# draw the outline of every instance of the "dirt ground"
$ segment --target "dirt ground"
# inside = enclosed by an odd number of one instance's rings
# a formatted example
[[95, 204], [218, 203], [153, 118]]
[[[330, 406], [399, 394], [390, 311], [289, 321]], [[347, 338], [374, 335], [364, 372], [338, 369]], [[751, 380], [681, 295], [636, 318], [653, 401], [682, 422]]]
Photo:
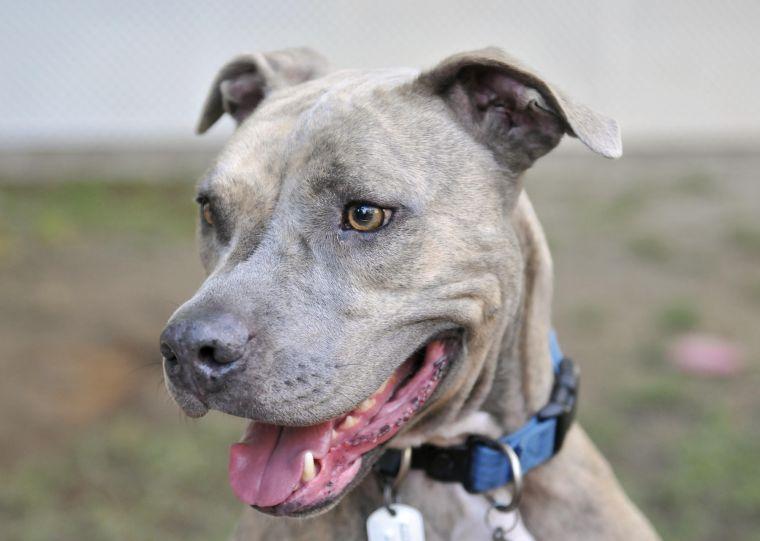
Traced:
[[[213, 414], [195, 422], [185, 419], [167, 397], [161, 382], [157, 337], [169, 314], [194, 291], [202, 277], [193, 242], [195, 214], [192, 182], [110, 182], [105, 178], [85, 182], [0, 184], [0, 477], [0, 537], [7, 540], [226, 539], [240, 510], [226, 483], [227, 446], [242, 432], [243, 421]], [[642, 155], [611, 162], [574, 154], [549, 159], [528, 174], [527, 187], [547, 232], [555, 259], [555, 322], [564, 350], [583, 367], [580, 419], [610, 460], [628, 491], [668, 540], [760, 539], [760, 332], [760, 155], [692, 154]], [[674, 338], [691, 331], [707, 332], [735, 342], [745, 352], [746, 366], [737, 377], [703, 379], [679, 373], [667, 362], [665, 352]]]

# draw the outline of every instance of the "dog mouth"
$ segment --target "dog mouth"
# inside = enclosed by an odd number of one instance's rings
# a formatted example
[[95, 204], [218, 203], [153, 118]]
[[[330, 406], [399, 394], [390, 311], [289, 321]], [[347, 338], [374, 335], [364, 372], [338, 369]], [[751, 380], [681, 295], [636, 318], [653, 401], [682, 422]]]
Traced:
[[377, 390], [349, 412], [317, 425], [309, 426], [281, 426], [250, 421], [242, 440], [230, 447], [229, 482], [238, 499], [265, 512], [280, 515], [300, 515], [324, 508], [338, 499], [369, 464], [362, 464], [366, 455], [388, 441], [405, 425], [422, 410], [446, 374], [452, 362], [461, 349], [461, 336], [447, 333], [437, 336], [402, 363]]

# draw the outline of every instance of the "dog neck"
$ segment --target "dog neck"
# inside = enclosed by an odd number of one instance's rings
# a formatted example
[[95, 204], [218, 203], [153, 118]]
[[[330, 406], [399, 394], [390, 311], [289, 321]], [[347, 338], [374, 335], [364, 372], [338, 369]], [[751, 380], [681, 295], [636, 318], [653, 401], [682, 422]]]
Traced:
[[548, 339], [551, 326], [552, 274], [552, 261], [543, 232], [527, 195], [523, 191], [513, 212], [513, 222], [523, 257], [523, 294], [515, 316], [506, 323], [501, 339], [496, 341], [489, 355], [494, 355], [494, 372], [490, 389], [480, 409], [490, 414], [502, 428], [504, 433], [515, 430], [546, 403], [552, 387], [553, 373]]

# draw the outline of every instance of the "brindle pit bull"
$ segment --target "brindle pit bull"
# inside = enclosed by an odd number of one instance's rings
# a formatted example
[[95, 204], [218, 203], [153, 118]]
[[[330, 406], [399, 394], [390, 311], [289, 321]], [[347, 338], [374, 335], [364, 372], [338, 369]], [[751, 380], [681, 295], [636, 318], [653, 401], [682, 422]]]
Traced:
[[[452, 441], [474, 432], [500, 436], [518, 428], [547, 401], [553, 379], [548, 341], [553, 267], [543, 232], [523, 188], [523, 173], [569, 133], [597, 153], [614, 159], [622, 154], [618, 124], [568, 98], [520, 63], [495, 48], [459, 54], [422, 73], [411, 69], [331, 71], [322, 57], [306, 48], [240, 56], [223, 66], [212, 86], [197, 130], [202, 134], [226, 112], [240, 124], [211, 170], [199, 184], [201, 257], [208, 276], [196, 294], [173, 314], [161, 338], [167, 388], [181, 408], [193, 418], [213, 409], [251, 420], [243, 439], [230, 449], [230, 482], [237, 497], [259, 511], [247, 510], [235, 534], [238, 540], [364, 540], [366, 518], [384, 502], [370, 470], [384, 448]], [[525, 538], [544, 540], [645, 540], [658, 536], [622, 491], [607, 463], [577, 424], [570, 430], [560, 454], [527, 475], [521, 509]], [[399, 499], [423, 512], [428, 540], [491, 538], [483, 523], [482, 497], [467, 495], [459, 485], [443, 484], [417, 473], [402, 483]]]

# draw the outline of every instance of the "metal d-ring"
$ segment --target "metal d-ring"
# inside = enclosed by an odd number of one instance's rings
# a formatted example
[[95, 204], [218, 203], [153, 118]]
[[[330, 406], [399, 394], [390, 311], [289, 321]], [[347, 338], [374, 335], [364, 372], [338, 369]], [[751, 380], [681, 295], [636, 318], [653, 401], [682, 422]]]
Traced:
[[397, 489], [405, 478], [409, 471], [411, 467], [412, 455], [412, 448], [407, 446], [402, 452], [398, 471], [392, 482], [393, 489]]
[[511, 446], [498, 440], [482, 436], [475, 436], [477, 442], [485, 445], [490, 448], [499, 452], [505, 456], [509, 462], [512, 475], [512, 480], [514, 489], [512, 499], [507, 503], [498, 502], [494, 497], [489, 494], [484, 494], [484, 496], [495, 510], [505, 513], [512, 511], [518, 508], [521, 500], [523, 488], [523, 476], [522, 469], [519, 457]]

